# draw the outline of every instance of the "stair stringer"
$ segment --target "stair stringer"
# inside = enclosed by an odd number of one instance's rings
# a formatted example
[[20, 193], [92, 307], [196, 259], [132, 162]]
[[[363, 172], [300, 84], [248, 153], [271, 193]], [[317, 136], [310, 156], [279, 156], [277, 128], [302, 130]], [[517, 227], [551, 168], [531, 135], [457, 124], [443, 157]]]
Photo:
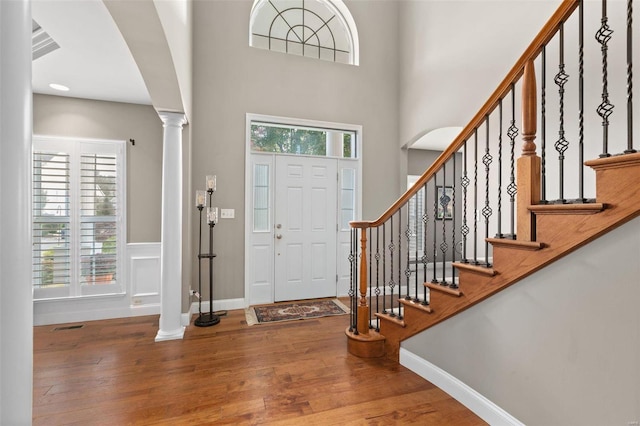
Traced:
[[[596, 202], [605, 204], [606, 208], [599, 213], [586, 215], [578, 213], [571, 214], [561, 211], [546, 212], [536, 216], [536, 231], [537, 239], [544, 247], [537, 251], [529, 251], [507, 246], [494, 246], [493, 256], [495, 275], [491, 276], [480, 274], [472, 270], [459, 269], [459, 283], [463, 294], [458, 297], [435, 291], [430, 292], [430, 305], [433, 312], [429, 314], [413, 309], [405, 309], [404, 328], [381, 317], [380, 334], [385, 337], [386, 357], [399, 361], [399, 350], [401, 342], [469, 308], [508, 287], [601, 236], [640, 215], [640, 153], [594, 160], [584, 163], [596, 169]], [[566, 209], [571, 210], [571, 204]]]

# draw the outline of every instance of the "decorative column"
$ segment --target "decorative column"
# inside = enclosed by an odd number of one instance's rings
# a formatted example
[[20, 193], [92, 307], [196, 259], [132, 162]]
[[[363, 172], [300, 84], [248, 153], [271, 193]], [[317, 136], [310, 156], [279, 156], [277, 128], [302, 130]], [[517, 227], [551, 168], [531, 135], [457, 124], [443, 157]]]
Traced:
[[164, 127], [163, 144], [161, 242], [161, 312], [158, 332], [154, 341], [182, 339], [185, 327], [181, 323], [182, 270], [182, 128], [186, 121], [184, 113], [164, 112], [158, 112]]
[[536, 81], [534, 65], [532, 59], [525, 65], [522, 88], [523, 142], [524, 140], [522, 155], [517, 162], [517, 241], [535, 241], [535, 215], [529, 211], [528, 206], [540, 203], [541, 183], [541, 158], [537, 156], [535, 143], [537, 124], [537, 110]]
[[30, 0], [1, 1], [0, 6], [0, 195], [0, 322], [0, 425], [29, 425], [32, 421], [33, 343], [33, 318], [31, 246], [31, 169], [32, 103], [31, 78], [32, 72], [31, 49], [31, 5]]

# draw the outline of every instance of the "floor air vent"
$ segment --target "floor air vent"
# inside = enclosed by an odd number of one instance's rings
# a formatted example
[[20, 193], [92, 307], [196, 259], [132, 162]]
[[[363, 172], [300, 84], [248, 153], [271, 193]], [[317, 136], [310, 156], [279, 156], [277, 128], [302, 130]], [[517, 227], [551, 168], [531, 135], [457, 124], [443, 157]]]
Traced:
[[53, 331], [70, 330], [83, 328], [85, 326], [82, 324], [80, 325], [75, 325], [58, 327], [54, 328]]

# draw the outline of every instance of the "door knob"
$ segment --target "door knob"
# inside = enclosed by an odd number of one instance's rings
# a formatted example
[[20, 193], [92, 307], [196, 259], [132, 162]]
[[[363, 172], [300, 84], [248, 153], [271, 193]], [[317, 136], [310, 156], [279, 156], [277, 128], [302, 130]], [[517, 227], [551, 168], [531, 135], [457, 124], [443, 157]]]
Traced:
[[282, 235], [280, 234], [276, 234], [276, 238], [279, 239], [283, 238], [282, 237]]
[[279, 229], [283, 226], [281, 224], [277, 224], [276, 227], [278, 229]]

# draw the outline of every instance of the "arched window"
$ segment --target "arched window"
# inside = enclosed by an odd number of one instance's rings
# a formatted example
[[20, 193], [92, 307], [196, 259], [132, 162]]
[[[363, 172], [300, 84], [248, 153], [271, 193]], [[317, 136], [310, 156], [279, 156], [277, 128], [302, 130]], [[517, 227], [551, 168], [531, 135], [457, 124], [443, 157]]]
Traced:
[[250, 46], [260, 48], [299, 55], [348, 64], [358, 65], [359, 61], [358, 37], [355, 23], [349, 11], [342, 0], [255, 0], [252, 8], [250, 22]]

